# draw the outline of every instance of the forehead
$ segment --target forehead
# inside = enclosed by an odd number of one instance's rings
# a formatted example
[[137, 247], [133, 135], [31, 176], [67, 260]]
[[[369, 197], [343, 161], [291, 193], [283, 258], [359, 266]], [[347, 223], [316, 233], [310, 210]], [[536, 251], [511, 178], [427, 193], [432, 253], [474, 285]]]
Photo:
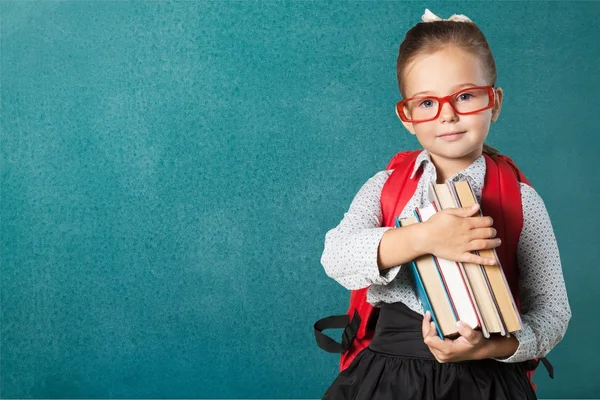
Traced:
[[404, 74], [404, 86], [406, 93], [406, 97], [413, 97], [416, 93], [425, 92], [435, 95], [446, 95], [453, 92], [456, 86], [467, 83], [472, 83], [478, 85], [488, 85], [486, 72], [483, 67], [482, 63], [478, 60], [476, 56], [455, 47], [449, 46], [430, 54], [422, 54], [416, 57], [407, 67]]

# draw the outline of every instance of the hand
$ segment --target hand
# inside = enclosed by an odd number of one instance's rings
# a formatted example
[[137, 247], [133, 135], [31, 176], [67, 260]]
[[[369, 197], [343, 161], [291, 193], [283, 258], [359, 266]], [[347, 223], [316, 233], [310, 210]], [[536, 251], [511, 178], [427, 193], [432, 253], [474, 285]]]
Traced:
[[493, 221], [491, 217], [472, 216], [479, 210], [479, 205], [477, 204], [472, 207], [454, 208], [442, 210], [436, 213], [423, 223], [426, 228], [425, 242], [427, 246], [427, 252], [441, 258], [452, 261], [463, 262], [486, 265], [494, 265], [496, 260], [484, 258], [472, 253], [472, 251], [495, 248], [501, 244], [500, 239], [495, 238], [497, 231], [492, 227]]
[[458, 326], [458, 330], [461, 336], [454, 340], [446, 339], [442, 339], [436, 334], [437, 330], [428, 310], [423, 320], [422, 326], [422, 330], [424, 341], [438, 362], [443, 363], [482, 359], [487, 358], [486, 351], [488, 341], [484, 338], [481, 332], [472, 329], [467, 325], [459, 321]]

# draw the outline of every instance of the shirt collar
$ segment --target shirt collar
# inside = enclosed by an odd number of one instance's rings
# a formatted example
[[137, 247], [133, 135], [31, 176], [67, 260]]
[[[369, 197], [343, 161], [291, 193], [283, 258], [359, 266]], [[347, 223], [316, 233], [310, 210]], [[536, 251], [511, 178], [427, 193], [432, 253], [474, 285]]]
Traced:
[[430, 156], [427, 150], [423, 150], [418, 156], [415, 162], [415, 163], [410, 179], [414, 179], [415, 175], [422, 165], [426, 164], [431, 162]]
[[[468, 180], [476, 194], [480, 194], [483, 186], [486, 170], [486, 165], [484, 156], [482, 154], [469, 165], [468, 167], [449, 178], [450, 181]], [[434, 166], [431, 160], [428, 150], [424, 150], [418, 155], [410, 178], [413, 179], [421, 167], [425, 169], [431, 170], [431, 177], [435, 182], [437, 179], [437, 174]]]

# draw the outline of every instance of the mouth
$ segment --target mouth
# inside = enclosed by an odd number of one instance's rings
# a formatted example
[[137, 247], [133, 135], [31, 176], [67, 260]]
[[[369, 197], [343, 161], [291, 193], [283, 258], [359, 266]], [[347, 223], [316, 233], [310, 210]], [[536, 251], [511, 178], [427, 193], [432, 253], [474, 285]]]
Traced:
[[464, 131], [455, 131], [453, 132], [447, 132], [440, 135], [438, 137], [450, 136], [465, 133]]
[[463, 134], [464, 136], [465, 131], [460, 132], [458, 131], [454, 132], [447, 132], [440, 135], [437, 137], [447, 141], [451, 141], [459, 139]]

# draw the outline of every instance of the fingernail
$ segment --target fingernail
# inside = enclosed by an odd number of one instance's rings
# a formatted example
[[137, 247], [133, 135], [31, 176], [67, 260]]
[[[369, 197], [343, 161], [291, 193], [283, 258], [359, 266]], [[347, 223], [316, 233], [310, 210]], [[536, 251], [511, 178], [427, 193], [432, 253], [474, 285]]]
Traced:
[[496, 242], [499, 244], [501, 244], [501, 239], [499, 238], [495, 240], [497, 241]]
[[457, 329], [462, 329], [464, 325], [461, 321], [458, 321], [456, 324]]

